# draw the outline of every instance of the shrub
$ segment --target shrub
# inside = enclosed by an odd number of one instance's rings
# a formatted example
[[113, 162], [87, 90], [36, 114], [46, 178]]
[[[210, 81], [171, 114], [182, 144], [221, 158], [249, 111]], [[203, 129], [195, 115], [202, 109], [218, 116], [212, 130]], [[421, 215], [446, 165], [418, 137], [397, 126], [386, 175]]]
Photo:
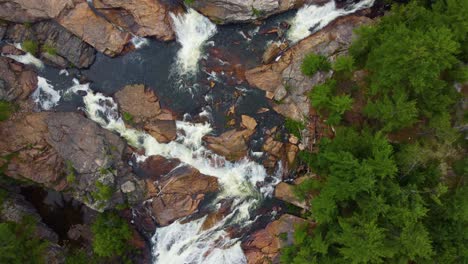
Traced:
[[125, 111], [122, 115], [123, 120], [126, 122], [131, 124], [132, 123], [133, 123], [134, 118], [130, 113], [126, 112]]
[[339, 57], [338, 57], [333, 65], [333, 69], [336, 73], [340, 75], [344, 75], [344, 77], [350, 77], [350, 76], [354, 69], [354, 58], [350, 56], [341, 56]]
[[48, 44], [44, 44], [43, 47], [42, 47], [45, 52], [51, 55], [57, 55], [57, 51], [56, 48]]
[[23, 50], [32, 54], [32, 55], [36, 55], [38, 51], [38, 43], [36, 41], [32, 40], [25, 40], [22, 44], [21, 46]]
[[12, 103], [6, 101], [0, 100], [0, 121], [4, 121], [8, 119], [11, 115], [11, 114], [15, 112], [16, 108]]
[[104, 184], [98, 181], [97, 181], [95, 185], [96, 185], [97, 191], [92, 193], [93, 198], [98, 201], [108, 201], [112, 196], [114, 192], [114, 188], [110, 186]]
[[103, 257], [120, 256], [124, 255], [128, 246], [127, 243], [131, 237], [132, 233], [128, 224], [124, 219], [120, 218], [117, 214], [111, 212], [107, 212], [98, 216], [94, 223], [92, 224], [91, 229], [93, 233], [94, 238], [93, 243], [93, 250], [96, 255]]
[[327, 58], [326, 57], [322, 55], [318, 55], [314, 53], [311, 53], [305, 57], [302, 63], [301, 68], [302, 73], [307, 76], [312, 76], [318, 71], [327, 71], [331, 69], [331, 65]]
[[301, 132], [304, 128], [305, 130], [305, 124], [299, 121], [294, 120], [290, 118], [287, 118], [285, 121], [285, 127], [288, 131], [288, 132], [292, 134], [298, 138], [301, 138]]

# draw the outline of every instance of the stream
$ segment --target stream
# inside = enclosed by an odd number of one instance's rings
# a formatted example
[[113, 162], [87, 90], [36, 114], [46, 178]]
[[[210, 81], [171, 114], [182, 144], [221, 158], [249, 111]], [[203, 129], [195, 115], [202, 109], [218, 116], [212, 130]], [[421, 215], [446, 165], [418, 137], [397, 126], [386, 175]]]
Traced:
[[[250, 146], [250, 153], [261, 151], [263, 132], [272, 127], [282, 125], [284, 119], [272, 110], [265, 113], [258, 113], [261, 108], [270, 108], [263, 91], [250, 87], [242, 78], [244, 71], [261, 64], [262, 55], [269, 44], [278, 40], [277, 34], [265, 34], [270, 29], [275, 28], [283, 21], [287, 21], [292, 25], [284, 37], [293, 44], [321, 29], [336, 18], [372, 6], [375, 0], [363, 0], [359, 2], [352, 2], [339, 9], [333, 1], [321, 6], [311, 5], [296, 11], [289, 12], [269, 18], [261, 24], [249, 24], [217, 26], [192, 9], [179, 16], [171, 14], [177, 41], [166, 43], [148, 39], [134, 39], [136, 49], [122, 56], [111, 58], [99, 53], [92, 67], [81, 71], [74, 69], [67, 71], [45, 66], [30, 54], [12, 58], [23, 63], [36, 65], [39, 71], [38, 88], [32, 96], [40, 110], [74, 111], [78, 108], [82, 109], [88, 117], [103, 127], [120, 135], [133, 147], [145, 150], [145, 154], [133, 154], [138, 163], [153, 155], [160, 155], [167, 158], [177, 158], [199, 170], [203, 174], [210, 175], [218, 178], [221, 188], [218, 194], [203, 205], [203, 212], [215, 212], [227, 200], [231, 201], [229, 213], [212, 227], [203, 231], [201, 227], [207, 215], [180, 219], [165, 227], [158, 227], [152, 239], [153, 263], [247, 263], [240, 244], [249, 232], [251, 226], [261, 218], [274, 219], [276, 212], [271, 211], [264, 215], [258, 213], [265, 201], [271, 198], [276, 184], [280, 182], [283, 174], [282, 165], [278, 166], [273, 174], [269, 174], [261, 164], [261, 157], [252, 154], [237, 162], [231, 162], [203, 147], [202, 137], [209, 134], [217, 135], [227, 130], [227, 111], [233, 104], [236, 108], [236, 115], [246, 114], [255, 118], [259, 126]], [[178, 134], [177, 139], [167, 144], [161, 144], [145, 132], [126, 127], [118, 111], [118, 106], [111, 95], [128, 84], [142, 84], [153, 89], [160, 99], [162, 107], [173, 110], [178, 118], [177, 124]], [[231, 229], [240, 230], [232, 236]], [[193, 120], [208, 120], [202, 123]]]

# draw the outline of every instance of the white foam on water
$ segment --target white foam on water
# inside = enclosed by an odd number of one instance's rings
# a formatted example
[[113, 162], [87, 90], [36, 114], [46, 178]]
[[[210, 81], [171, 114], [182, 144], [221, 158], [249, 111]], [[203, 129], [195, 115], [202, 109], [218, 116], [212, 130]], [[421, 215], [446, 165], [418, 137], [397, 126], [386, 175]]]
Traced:
[[34, 101], [41, 109], [45, 110], [49, 110], [56, 106], [60, 100], [61, 99], [61, 95], [60, 91], [55, 91], [54, 86], [49, 83], [48, 80], [42, 77], [39, 76], [37, 77], [38, 81], [36, 90], [32, 93], [31, 97]]
[[287, 34], [288, 39], [293, 42], [297, 42], [316, 32], [324, 27], [338, 17], [353, 13], [362, 9], [371, 7], [374, 3], [375, 0], [361, 0], [360, 2], [349, 5], [342, 9], [337, 9], [335, 2], [333, 0], [321, 6], [315, 5], [310, 5], [302, 7], [297, 13], [291, 22], [291, 27]]
[[[205, 148], [202, 143], [202, 138], [213, 131], [209, 123], [192, 123], [181, 121], [175, 122], [179, 133], [176, 140], [166, 144], [159, 143], [147, 133], [126, 127], [118, 111], [118, 106], [111, 97], [107, 97], [99, 93], [95, 93], [88, 89], [87, 94], [84, 98], [85, 108], [88, 117], [107, 129], [116, 132], [126, 139], [131, 146], [145, 149], [145, 156], [137, 156], [137, 162], [144, 161], [149, 155], [159, 155], [169, 158], [177, 158], [183, 162], [194, 167], [204, 174], [217, 177], [221, 188], [219, 194], [211, 204], [219, 206], [219, 202], [225, 198], [232, 199], [231, 213], [215, 225], [207, 230], [202, 230], [203, 218], [195, 220], [182, 224], [180, 220], [162, 228], [158, 228], [153, 238], [153, 251], [155, 263], [233, 263], [247, 263], [238, 239], [230, 238], [226, 231], [227, 227], [234, 225], [245, 227], [257, 220], [250, 215], [251, 211], [259, 206], [263, 198], [271, 195], [274, 187], [279, 181], [282, 168], [280, 167], [278, 173], [272, 176], [272, 181], [266, 184], [265, 180], [268, 176], [264, 167], [246, 158], [236, 162], [231, 162]], [[262, 187], [257, 187], [257, 183], [261, 183]]]
[[24, 55], [4, 54], [2, 54], [2, 56], [10, 58], [20, 63], [27, 65], [32, 65], [40, 69], [44, 68], [44, 65], [42, 61], [30, 53], [23, 50], [21, 44], [19, 43], [15, 43], [14, 45], [16, 48], [26, 52]]
[[145, 46], [149, 45], [149, 43], [148, 39], [134, 35], [131, 40], [132, 44], [134, 45], [135, 49], [139, 49]]
[[199, 59], [202, 57], [202, 50], [208, 39], [212, 37], [217, 31], [216, 26], [207, 18], [190, 8], [187, 13], [179, 15], [171, 13], [170, 15], [172, 19], [177, 42], [181, 45], [181, 47], [177, 54], [176, 64], [178, 69], [179, 74], [183, 75], [186, 74], [193, 74], [197, 72]]

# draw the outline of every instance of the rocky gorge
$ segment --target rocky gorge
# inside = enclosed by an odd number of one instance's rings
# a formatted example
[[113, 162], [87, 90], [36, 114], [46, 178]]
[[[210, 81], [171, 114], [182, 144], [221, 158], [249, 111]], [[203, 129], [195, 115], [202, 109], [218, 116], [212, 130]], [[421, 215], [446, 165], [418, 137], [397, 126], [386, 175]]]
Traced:
[[[42, 255], [48, 263], [66, 263], [76, 249], [100, 263], [198, 263], [278, 263], [282, 247], [292, 243], [294, 229], [301, 224], [312, 230], [316, 224], [300, 217], [297, 212], [310, 210], [309, 206], [294, 195], [294, 186], [305, 179], [319, 176], [304, 170], [296, 156], [302, 149], [314, 150], [319, 139], [333, 134], [333, 128], [323, 122], [310, 104], [308, 92], [331, 76], [331, 71], [321, 71], [310, 77], [301, 72], [300, 66], [305, 56], [312, 52], [326, 56], [332, 61], [338, 56], [347, 53], [355, 28], [372, 22], [377, 10], [371, 8], [375, 2], [364, 0], [356, 3], [292, 0], [211, 1], [139, 0], [124, 1], [104, 0], [85, 1], [77, 0], [0, 0], [0, 94], [2, 117], [0, 124], [0, 155], [1, 221], [21, 223], [26, 216], [34, 218], [34, 237], [49, 242]], [[92, 251], [97, 239], [92, 224], [108, 212], [114, 212], [129, 225], [130, 237], [125, 240], [126, 254], [102, 258]], [[336, 13], [330, 22], [320, 28], [309, 27], [302, 40], [291, 38], [296, 10], [313, 6], [326, 8], [331, 3]], [[75, 213], [72, 219], [57, 219], [60, 227], [50, 224], [52, 216], [41, 210], [42, 206]], [[188, 49], [188, 59], [195, 60], [195, 68], [183, 73], [180, 62], [179, 49]], [[296, 135], [285, 127], [285, 120], [296, 120], [305, 124]], [[52, 206], [33, 196], [31, 189], [55, 198], [56, 204]], [[72, 201], [79, 209], [73, 208], [65, 201]]]

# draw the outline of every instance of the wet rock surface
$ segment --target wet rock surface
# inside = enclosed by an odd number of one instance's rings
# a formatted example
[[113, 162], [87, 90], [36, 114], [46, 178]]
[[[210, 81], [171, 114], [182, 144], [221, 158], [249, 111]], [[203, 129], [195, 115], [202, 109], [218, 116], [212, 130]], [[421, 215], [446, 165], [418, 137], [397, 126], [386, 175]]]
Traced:
[[305, 56], [313, 52], [327, 56], [332, 60], [344, 52], [350, 44], [353, 34], [353, 29], [365, 23], [370, 23], [370, 19], [366, 17], [354, 16], [346, 16], [338, 19], [319, 31], [301, 41], [285, 52], [277, 62], [257, 67], [246, 72], [246, 79], [251, 85], [267, 92], [267, 96], [276, 97], [275, 99], [281, 99], [281, 103], [274, 103], [273, 109], [281, 115], [297, 120], [304, 120], [304, 117], [308, 117], [310, 112], [310, 103], [307, 94], [315, 85], [320, 83], [327, 79], [331, 74], [327, 72], [319, 72], [311, 77], [304, 76], [301, 71], [300, 67]]
[[199, 205], [208, 193], [212, 193], [218, 191], [219, 187], [218, 182], [216, 177], [204, 175], [194, 168], [189, 166], [181, 166], [176, 168], [164, 176], [148, 184], [153, 184], [153, 189], [149, 189], [149, 195], [152, 196], [152, 210], [158, 224], [163, 225], [167, 225], [179, 218], [193, 214], [197, 210]]

